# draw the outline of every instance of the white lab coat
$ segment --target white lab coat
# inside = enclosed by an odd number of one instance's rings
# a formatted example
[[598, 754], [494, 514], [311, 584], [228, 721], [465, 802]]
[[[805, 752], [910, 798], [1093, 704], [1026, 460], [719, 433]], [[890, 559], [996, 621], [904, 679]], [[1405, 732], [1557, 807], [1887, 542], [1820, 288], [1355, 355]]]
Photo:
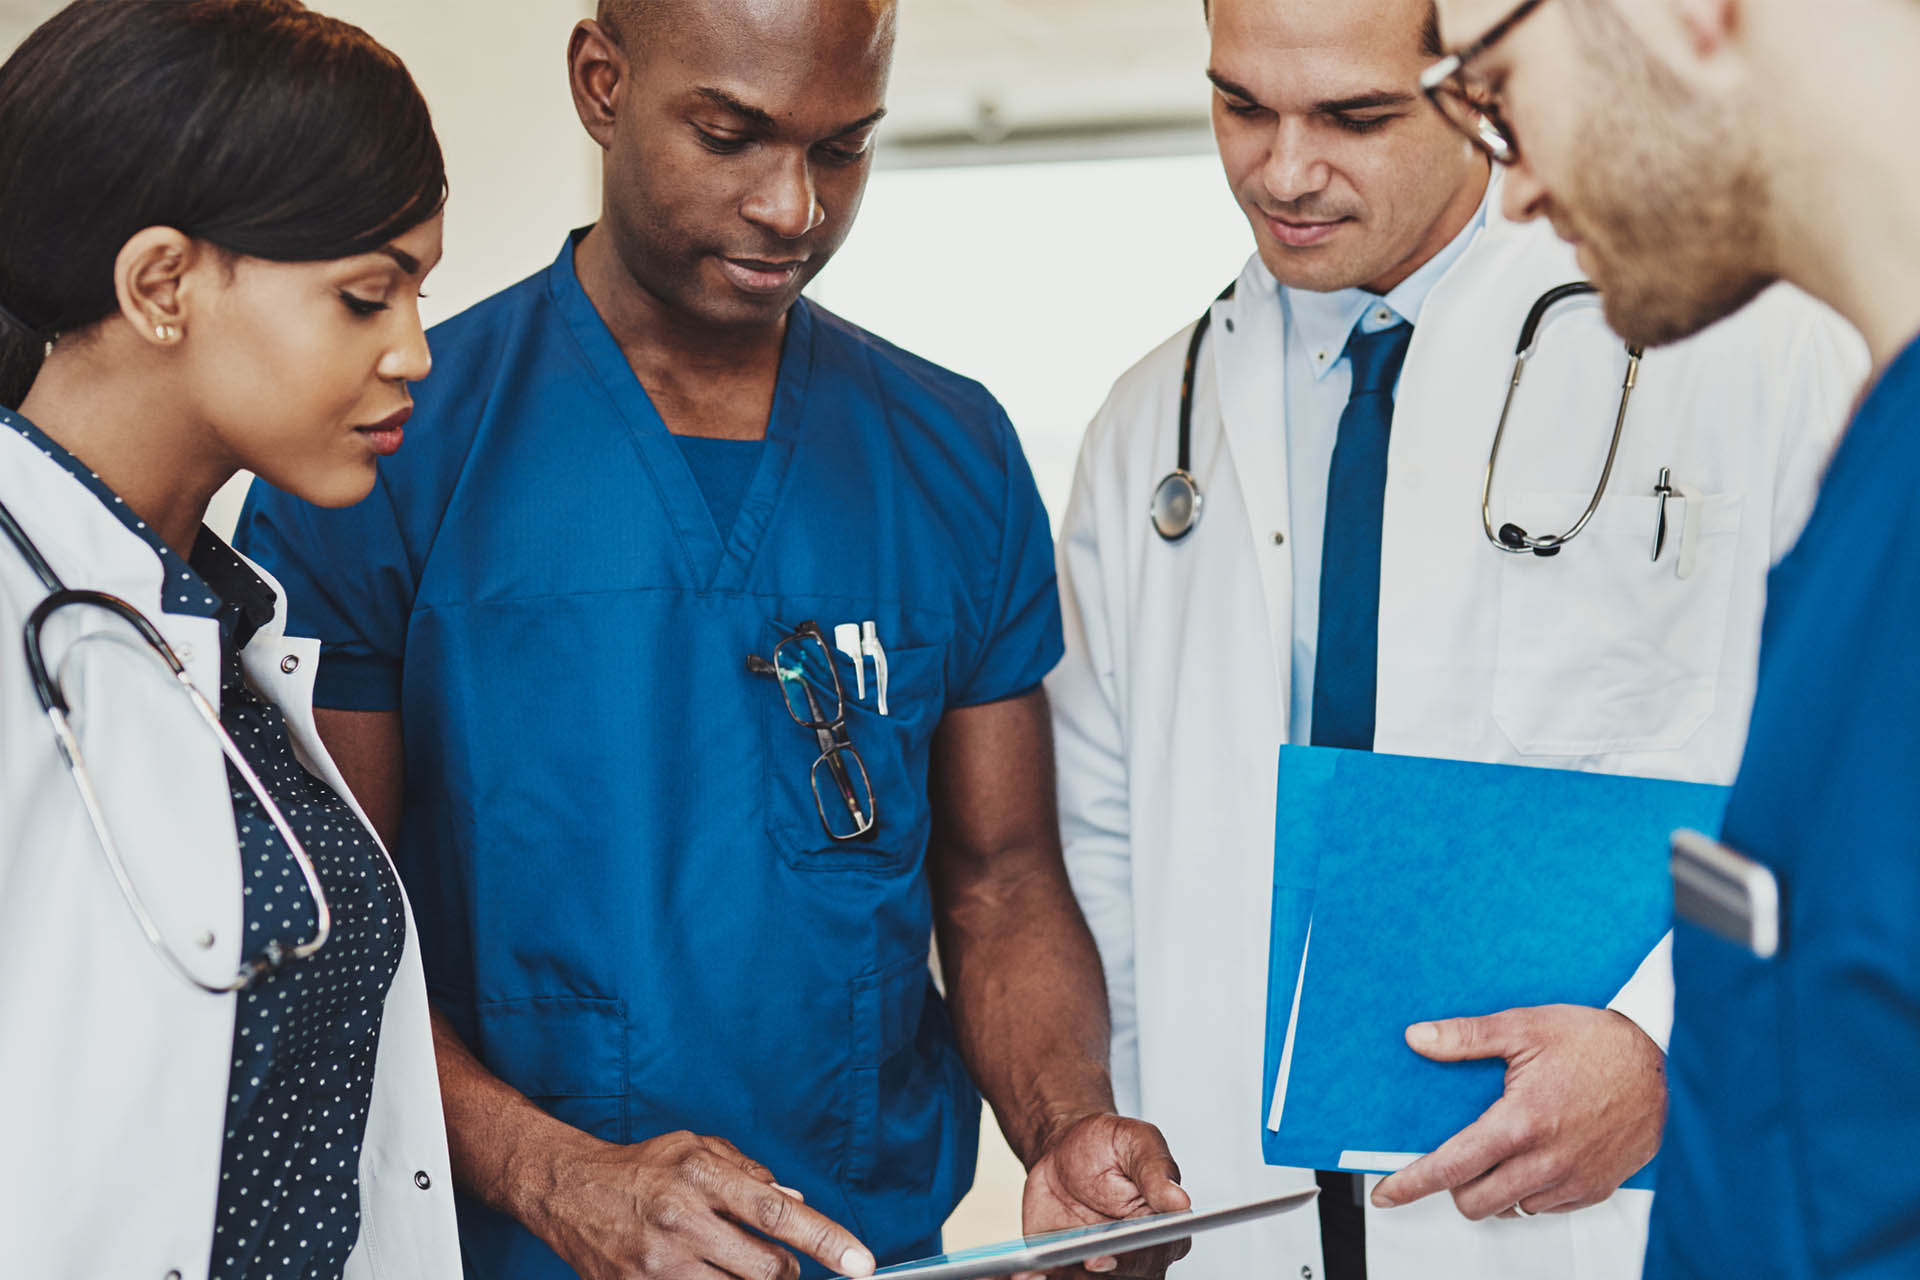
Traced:
[[[1482, 478], [1524, 315], [1546, 289], [1581, 277], [1570, 253], [1543, 224], [1515, 225], [1500, 217], [1496, 192], [1486, 227], [1426, 300], [1399, 386], [1391, 439], [1382, 567], [1376, 748], [1382, 751], [1730, 783], [1740, 757], [1753, 693], [1766, 572], [1796, 536], [1867, 359], [1856, 334], [1811, 300], [1781, 287], [1709, 333], [1646, 355], [1608, 494], [1590, 527], [1555, 559], [1500, 554], [1486, 543], [1479, 511]], [[1048, 684], [1055, 712], [1062, 827], [1072, 879], [1102, 949], [1113, 1003], [1115, 1080], [1122, 1107], [1162, 1126], [1197, 1204], [1217, 1204], [1312, 1184], [1308, 1172], [1264, 1167], [1260, 1152], [1263, 1039], [1277, 748], [1287, 737], [1293, 623], [1282, 319], [1275, 280], [1254, 258], [1231, 299], [1216, 303], [1195, 386], [1192, 457], [1206, 506], [1198, 529], [1179, 546], [1161, 542], [1147, 522], [1148, 497], [1176, 459], [1178, 386], [1189, 327], [1122, 376], [1088, 431], [1058, 549], [1068, 654]], [[1445, 1196], [1367, 1217], [1370, 1273], [1377, 1280], [1611, 1280], [1638, 1275], [1651, 1193], [1624, 1192], [1585, 1212], [1470, 1224]], [[1534, 533], [1563, 532], [1584, 508], [1601, 471], [1627, 357], [1594, 309], [1552, 322], [1514, 411], [1494, 495], [1495, 524], [1512, 519]], [[1183, 1272], [1189, 1277], [1321, 1276], [1317, 1216], [1306, 1211], [1201, 1238]], [[1671, 971], [1663, 946], [1614, 1002], [1664, 1047], [1671, 1020]], [[1657, 472], [1689, 491], [1660, 563], [1651, 563]]]
[[[113, 882], [28, 679], [20, 639], [27, 614], [46, 594], [10, 541], [0, 536], [0, 1149], [0, 1269], [14, 1276], [157, 1280], [208, 1275], [237, 999], [191, 988], [152, 951]], [[46, 626], [48, 661], [64, 665], [75, 721], [113, 830], [149, 907], [180, 954], [208, 981], [229, 980], [241, 961], [241, 871], [233, 814], [219, 745], [149, 651], [117, 642], [127, 629], [97, 609], [67, 609]], [[449, 1169], [419, 949], [409, 914], [406, 946], [386, 1003], [361, 1166], [362, 1235], [345, 1271], [351, 1279], [432, 1280], [461, 1274]], [[125, 598], [157, 625], [216, 706], [220, 688], [217, 622], [163, 611], [160, 559], [69, 474], [10, 429], [0, 428], [0, 496], [66, 583]], [[343, 796], [349, 793], [315, 733], [310, 698], [319, 644], [284, 636], [284, 608], [242, 651], [247, 680], [283, 712], [301, 762]]]

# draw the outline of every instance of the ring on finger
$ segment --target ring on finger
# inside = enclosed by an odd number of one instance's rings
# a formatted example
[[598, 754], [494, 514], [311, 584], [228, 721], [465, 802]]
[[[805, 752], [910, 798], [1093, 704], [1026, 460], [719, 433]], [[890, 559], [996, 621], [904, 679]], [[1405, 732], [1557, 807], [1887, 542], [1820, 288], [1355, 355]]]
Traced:
[[1520, 1201], [1515, 1201], [1512, 1207], [1512, 1211], [1517, 1217], [1525, 1219], [1531, 1218], [1537, 1216], [1536, 1212], [1531, 1212], [1525, 1209]]

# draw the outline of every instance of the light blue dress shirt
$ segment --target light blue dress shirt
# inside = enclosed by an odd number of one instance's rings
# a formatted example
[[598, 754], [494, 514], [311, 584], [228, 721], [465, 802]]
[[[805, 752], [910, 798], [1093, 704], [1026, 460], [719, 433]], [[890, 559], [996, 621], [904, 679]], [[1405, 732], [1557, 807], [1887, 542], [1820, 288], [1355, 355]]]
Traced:
[[1384, 297], [1358, 287], [1332, 292], [1315, 292], [1283, 286], [1279, 291], [1285, 326], [1286, 394], [1285, 416], [1293, 586], [1292, 689], [1288, 742], [1309, 745], [1319, 619], [1320, 578], [1328, 480], [1340, 419], [1350, 397], [1351, 369], [1345, 350], [1351, 331], [1374, 332], [1404, 321], [1418, 326], [1420, 312], [1432, 288], [1457, 262], [1486, 223], [1485, 197], [1469, 224], [1437, 254]]

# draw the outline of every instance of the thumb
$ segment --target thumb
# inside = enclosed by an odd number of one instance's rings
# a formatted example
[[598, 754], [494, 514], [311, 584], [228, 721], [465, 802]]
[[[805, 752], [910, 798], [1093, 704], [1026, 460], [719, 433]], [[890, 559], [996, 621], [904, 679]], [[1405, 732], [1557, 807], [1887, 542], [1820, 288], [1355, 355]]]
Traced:
[[1414, 1051], [1431, 1060], [1445, 1062], [1511, 1057], [1522, 1049], [1520, 1011], [1510, 1010], [1486, 1016], [1453, 1018], [1412, 1024], [1405, 1032], [1405, 1041]]
[[1126, 1175], [1138, 1189], [1142, 1198], [1152, 1212], [1178, 1212], [1191, 1208], [1191, 1196], [1179, 1185], [1180, 1171], [1158, 1131], [1148, 1127], [1140, 1140], [1134, 1143], [1127, 1162]]
[[1177, 1181], [1178, 1172], [1169, 1158], [1144, 1171], [1135, 1182], [1151, 1211], [1161, 1213], [1185, 1211], [1192, 1207], [1191, 1197]]

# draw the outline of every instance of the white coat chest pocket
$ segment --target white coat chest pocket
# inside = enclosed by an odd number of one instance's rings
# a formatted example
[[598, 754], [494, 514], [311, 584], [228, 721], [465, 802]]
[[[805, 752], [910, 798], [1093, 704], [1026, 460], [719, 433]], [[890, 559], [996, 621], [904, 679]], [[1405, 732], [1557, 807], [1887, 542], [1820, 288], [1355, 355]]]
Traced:
[[[1587, 528], [1556, 557], [1510, 556], [1502, 566], [1498, 646], [1493, 695], [1493, 718], [1516, 751], [1524, 755], [1573, 756], [1681, 749], [1707, 721], [1717, 702], [1741, 519], [1740, 497], [1708, 494], [1668, 500], [1666, 544], [1657, 563], [1652, 556], [1660, 500], [1650, 496], [1608, 496]], [[1526, 528], [1557, 528], [1586, 501], [1585, 495], [1513, 493], [1510, 517]]]

